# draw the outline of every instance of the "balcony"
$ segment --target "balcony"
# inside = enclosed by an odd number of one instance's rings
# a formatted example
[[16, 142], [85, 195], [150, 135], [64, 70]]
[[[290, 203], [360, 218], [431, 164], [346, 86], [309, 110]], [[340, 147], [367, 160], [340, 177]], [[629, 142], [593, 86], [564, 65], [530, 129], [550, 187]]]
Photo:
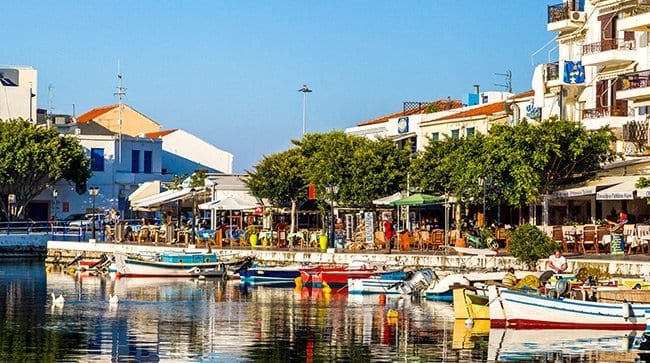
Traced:
[[635, 102], [646, 101], [650, 101], [650, 70], [645, 70], [640, 72], [628, 73], [618, 76], [617, 81], [619, 88], [616, 92], [617, 99], [622, 100], [630, 100]]
[[632, 31], [645, 32], [650, 31], [650, 0], [636, 0], [636, 5], [619, 12], [619, 18], [616, 25], [617, 29], [623, 31]]
[[585, 24], [586, 20], [586, 14], [583, 7], [580, 3], [574, 4], [574, 2], [566, 2], [558, 4], [547, 6], [547, 15], [548, 19], [547, 26], [547, 31], [556, 31], [563, 32], [572, 31], [579, 28]]
[[587, 44], [582, 46], [583, 61], [583, 65], [588, 66], [606, 66], [623, 65], [633, 63], [635, 60], [636, 40], [612, 39], [606, 39], [595, 43]]
[[586, 109], [582, 111], [582, 124], [589, 130], [594, 130], [605, 126], [609, 126], [613, 128], [617, 128], [622, 127], [625, 123], [629, 121], [628, 112], [628, 108], [614, 107], [597, 107], [599, 108]]

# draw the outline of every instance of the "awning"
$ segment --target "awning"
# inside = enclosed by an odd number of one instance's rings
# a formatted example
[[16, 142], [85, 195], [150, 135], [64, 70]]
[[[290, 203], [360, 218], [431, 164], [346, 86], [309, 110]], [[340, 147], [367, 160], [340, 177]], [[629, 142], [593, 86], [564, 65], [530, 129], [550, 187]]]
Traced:
[[128, 196], [128, 200], [133, 203], [136, 203], [138, 200], [146, 198], [160, 193], [161, 186], [161, 182], [158, 180], [154, 181], [150, 181], [142, 183], [137, 189]]
[[397, 193], [381, 198], [374, 200], [373, 199], [373, 204], [376, 205], [390, 205], [390, 203], [400, 199], [404, 196], [402, 192], [397, 192]]
[[599, 189], [601, 189], [624, 182], [631, 178], [628, 176], [612, 176], [608, 177], [602, 177], [598, 179], [590, 180], [580, 184], [569, 188], [559, 190], [551, 194], [549, 198], [552, 199], [561, 199], [572, 198], [595, 195]]
[[607, 66], [603, 67], [599, 72], [597, 76], [597, 80], [605, 80], [617, 78], [620, 75], [627, 73], [634, 72], [636, 68], [637, 62], [633, 62], [627, 65]]
[[637, 189], [636, 185], [640, 177], [650, 177], [648, 176], [640, 176], [630, 176], [624, 181], [608, 188], [602, 190], [597, 193], [596, 198], [598, 200], [630, 200], [634, 199], [636, 194], [636, 198], [645, 198], [650, 190], [650, 188]]
[[158, 206], [176, 201], [180, 199], [184, 199], [192, 194], [191, 188], [186, 188], [179, 190], [168, 190], [164, 192], [145, 198], [136, 201], [132, 203], [133, 210], [148, 210], [154, 207], [158, 207]]
[[257, 207], [258, 203], [251, 201], [242, 199], [235, 196], [231, 196], [220, 200], [216, 200], [200, 204], [198, 207], [203, 210], [252, 210]]

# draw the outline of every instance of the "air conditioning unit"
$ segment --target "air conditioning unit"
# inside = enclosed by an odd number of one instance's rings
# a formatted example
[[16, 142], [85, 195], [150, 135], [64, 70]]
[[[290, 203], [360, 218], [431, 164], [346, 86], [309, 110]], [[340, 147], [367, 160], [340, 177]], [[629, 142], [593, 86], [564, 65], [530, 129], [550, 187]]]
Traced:
[[585, 12], [577, 11], [570, 11], [569, 14], [569, 19], [574, 22], [580, 22], [584, 23], [586, 20], [586, 14]]

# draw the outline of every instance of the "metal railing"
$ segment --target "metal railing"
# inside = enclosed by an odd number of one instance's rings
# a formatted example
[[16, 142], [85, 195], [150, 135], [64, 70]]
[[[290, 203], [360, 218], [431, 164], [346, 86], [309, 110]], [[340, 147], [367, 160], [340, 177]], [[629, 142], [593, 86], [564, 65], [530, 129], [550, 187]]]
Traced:
[[613, 50], [636, 50], [636, 40], [626, 40], [622, 38], [615, 38], [613, 39], [605, 39], [598, 42], [587, 44], [582, 46], [582, 54], [584, 55], [595, 54], [606, 51]]
[[618, 76], [617, 81], [620, 85], [620, 90], [625, 90], [643, 88], [650, 86], [650, 70], [645, 70], [643, 71], [635, 72], [622, 75]]
[[627, 109], [612, 107], [600, 107], [596, 108], [588, 109], [583, 110], [582, 115], [583, 115], [583, 119], [590, 118], [617, 117], [628, 116], [628, 111]]

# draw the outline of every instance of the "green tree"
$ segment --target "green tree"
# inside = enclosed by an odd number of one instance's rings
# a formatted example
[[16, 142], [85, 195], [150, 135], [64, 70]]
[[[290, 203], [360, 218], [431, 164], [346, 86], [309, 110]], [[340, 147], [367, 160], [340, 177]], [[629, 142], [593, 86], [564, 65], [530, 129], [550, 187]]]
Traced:
[[351, 206], [360, 206], [371, 207], [373, 200], [401, 190], [405, 187], [406, 177], [410, 161], [410, 148], [406, 147], [402, 149], [398, 148], [394, 142], [388, 139], [382, 139], [374, 141], [336, 131], [328, 133], [318, 134], [308, 134], [300, 141], [295, 142], [299, 147], [306, 161], [306, 171], [309, 180], [316, 184], [318, 191], [318, 195], [325, 195], [325, 187], [329, 184], [340, 186], [336, 199], [345, 202]]
[[592, 132], [587, 130], [581, 124], [570, 121], [558, 121], [552, 119], [535, 124], [521, 122], [515, 126], [499, 125], [492, 127], [486, 145], [487, 164], [492, 168], [499, 184], [505, 186], [502, 190], [502, 197], [508, 204], [522, 208], [528, 204], [539, 200], [541, 195], [550, 193], [561, 186], [574, 181], [583, 180], [594, 175], [602, 167], [603, 163], [613, 161], [616, 156], [611, 144], [617, 139], [607, 127]]
[[14, 214], [20, 217], [24, 216], [25, 206], [36, 196], [52, 184], [61, 179], [66, 179], [76, 184], [78, 190], [84, 190], [86, 182], [90, 177], [89, 160], [77, 139], [72, 136], [61, 136], [56, 129], [49, 129], [34, 125], [21, 119], [0, 122], [0, 180], [0, 206], [6, 217], [10, 213], [7, 204], [8, 194], [15, 194], [16, 200]]
[[291, 201], [291, 231], [294, 231], [296, 207], [297, 201], [306, 198], [308, 182], [305, 177], [305, 162], [303, 156], [298, 148], [292, 148], [285, 151], [264, 157], [258, 164], [254, 166], [252, 171], [247, 171], [247, 176], [245, 181], [251, 191], [255, 196], [268, 199], [273, 203], [277, 205], [287, 201]]
[[533, 268], [538, 260], [551, 255], [556, 250], [561, 250], [561, 245], [554, 241], [543, 231], [535, 226], [528, 224], [522, 224], [510, 233], [510, 243], [512, 255], [520, 261], [527, 264], [529, 268]]

